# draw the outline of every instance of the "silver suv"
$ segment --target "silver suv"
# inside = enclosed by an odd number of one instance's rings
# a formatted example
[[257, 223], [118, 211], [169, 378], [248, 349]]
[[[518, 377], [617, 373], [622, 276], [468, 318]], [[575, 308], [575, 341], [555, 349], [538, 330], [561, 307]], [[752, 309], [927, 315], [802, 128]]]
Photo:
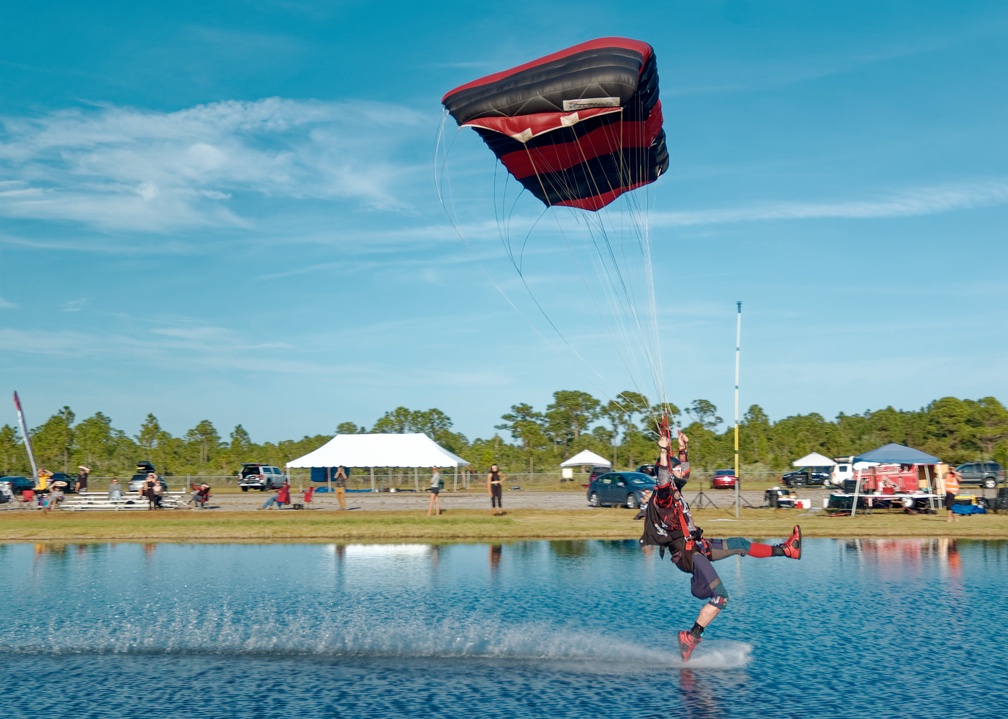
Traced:
[[961, 484], [977, 484], [991, 490], [1005, 481], [1005, 474], [1000, 465], [992, 460], [982, 462], [971, 462], [960, 465], [955, 469], [961, 476]]
[[264, 491], [279, 488], [288, 479], [281, 469], [274, 466], [255, 463], [244, 463], [242, 467], [239, 479], [239, 486], [243, 492], [253, 489]]

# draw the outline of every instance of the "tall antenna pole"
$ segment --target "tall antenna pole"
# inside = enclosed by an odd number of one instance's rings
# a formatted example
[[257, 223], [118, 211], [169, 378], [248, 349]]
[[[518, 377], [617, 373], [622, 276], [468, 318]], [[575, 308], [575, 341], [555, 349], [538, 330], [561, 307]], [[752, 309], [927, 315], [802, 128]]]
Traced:
[[734, 470], [736, 479], [735, 486], [735, 508], [736, 518], [740, 517], [740, 492], [739, 441], [739, 377], [740, 355], [741, 325], [741, 301], [737, 301], [737, 321], [735, 367], [734, 411], [735, 417], [734, 442]]

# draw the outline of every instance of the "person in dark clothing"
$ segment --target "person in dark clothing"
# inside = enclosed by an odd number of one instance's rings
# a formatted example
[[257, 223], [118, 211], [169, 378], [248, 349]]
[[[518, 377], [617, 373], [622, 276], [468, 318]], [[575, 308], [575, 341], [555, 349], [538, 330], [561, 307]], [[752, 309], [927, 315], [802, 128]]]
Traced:
[[753, 542], [744, 538], [709, 539], [703, 537], [703, 530], [697, 527], [682, 493], [690, 472], [687, 449], [688, 439], [685, 434], [678, 432], [679, 457], [669, 457], [669, 440], [665, 437], [659, 438], [659, 457], [656, 463], [657, 476], [655, 489], [649, 500], [644, 520], [644, 530], [640, 540], [641, 546], [658, 546], [661, 558], [668, 551], [674, 564], [682, 571], [691, 575], [691, 593], [697, 598], [707, 600], [692, 628], [678, 632], [680, 652], [685, 663], [700, 643], [702, 632], [728, 603], [728, 593], [711, 562], [737, 555], [759, 558], [780, 556], [801, 559], [801, 531], [799, 525], [794, 527], [791, 537], [784, 544], [770, 545]]
[[87, 492], [89, 475], [91, 470], [87, 466], [79, 465], [79, 472], [76, 478], [74, 492], [83, 494]]
[[487, 485], [488, 493], [491, 499], [492, 515], [503, 514], [502, 505], [502, 484], [504, 477], [499, 470], [498, 465], [493, 464], [487, 476]]

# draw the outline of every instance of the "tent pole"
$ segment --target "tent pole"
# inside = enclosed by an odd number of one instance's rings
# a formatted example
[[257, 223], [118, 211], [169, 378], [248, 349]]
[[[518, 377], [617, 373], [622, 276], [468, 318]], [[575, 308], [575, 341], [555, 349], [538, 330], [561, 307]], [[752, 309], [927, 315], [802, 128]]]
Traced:
[[375, 493], [375, 478], [374, 467], [370, 468], [371, 491]]
[[861, 480], [861, 472], [860, 468], [856, 470], [856, 482], [855, 487], [854, 498], [852, 504], [851, 517], [855, 516]]
[[414, 472], [415, 492], [419, 492], [418, 468], [414, 467]]
[[930, 472], [930, 465], [925, 465], [925, 473], [928, 487], [929, 503], [929, 508], [933, 511], [935, 510], [934, 501], [934, 493], [932, 487], [931, 477]]

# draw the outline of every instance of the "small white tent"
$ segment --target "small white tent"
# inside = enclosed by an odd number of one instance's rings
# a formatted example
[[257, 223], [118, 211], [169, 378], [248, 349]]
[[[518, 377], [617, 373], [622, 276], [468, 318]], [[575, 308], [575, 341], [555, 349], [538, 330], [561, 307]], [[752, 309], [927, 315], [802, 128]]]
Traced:
[[468, 461], [443, 448], [422, 433], [407, 434], [346, 434], [338, 435], [321, 447], [303, 456], [285, 463], [288, 468], [339, 467], [371, 468], [371, 483], [374, 490], [374, 467], [414, 468], [427, 467], [454, 467], [457, 486], [458, 467], [470, 465]]
[[588, 450], [584, 450], [560, 464], [561, 468], [580, 466], [604, 466], [611, 467], [612, 463], [600, 456]]
[[792, 462], [792, 466], [797, 467], [831, 467], [837, 463], [829, 458], [819, 453], [814, 452]]

